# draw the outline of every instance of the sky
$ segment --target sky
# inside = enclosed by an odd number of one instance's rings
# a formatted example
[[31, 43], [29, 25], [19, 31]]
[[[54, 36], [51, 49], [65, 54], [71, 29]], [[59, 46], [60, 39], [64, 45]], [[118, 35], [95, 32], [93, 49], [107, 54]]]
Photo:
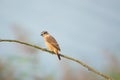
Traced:
[[[61, 53], [81, 60], [88, 63], [89, 64], [97, 69], [101, 69], [104, 63], [105, 64], [106, 64], [103, 55], [104, 50], [109, 50], [107, 51], [113, 52], [114, 55], [119, 55], [120, 51], [120, 1], [118, 0], [102, 0], [98, 1], [90, 0], [0, 0], [0, 38], [3, 39], [15, 39], [15, 35], [12, 31], [11, 26], [15, 24], [21, 25], [20, 27], [23, 29], [27, 30], [31, 33], [30, 34], [29, 38], [32, 43], [32, 44], [36, 44], [40, 45], [41, 44], [44, 48], [45, 46], [42, 37], [40, 36], [40, 32], [44, 30], [46, 30], [52, 35], [55, 37], [59, 44], [61, 49]], [[47, 62], [51, 63], [51, 67], [53, 67], [57, 63], [55, 56], [53, 56], [46, 54], [40, 54], [41, 61], [44, 63]], [[5, 55], [8, 55], [10, 50], [11, 50], [11, 46], [15, 45], [10, 44], [10, 46], [8, 45], [5, 50], [4, 47], [0, 46], [0, 55], [4, 55], [2, 53]], [[47, 64], [43, 64], [46, 65], [47, 67]], [[40, 53], [42, 52], [37, 52]], [[50, 59], [48, 60], [45, 59]]]

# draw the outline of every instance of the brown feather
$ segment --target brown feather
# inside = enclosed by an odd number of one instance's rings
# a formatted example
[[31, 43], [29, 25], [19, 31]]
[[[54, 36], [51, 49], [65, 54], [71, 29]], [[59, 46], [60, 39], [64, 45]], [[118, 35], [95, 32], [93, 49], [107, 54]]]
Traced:
[[53, 46], [60, 51], [60, 48], [57, 42], [54, 37], [52, 37], [51, 35], [46, 37], [46, 41], [49, 43]]

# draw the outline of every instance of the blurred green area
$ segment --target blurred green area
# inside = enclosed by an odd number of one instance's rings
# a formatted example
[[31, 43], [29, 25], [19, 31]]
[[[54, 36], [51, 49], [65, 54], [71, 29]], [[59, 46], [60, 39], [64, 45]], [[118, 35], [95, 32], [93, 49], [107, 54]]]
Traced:
[[111, 73], [113, 72], [110, 73], [113, 79], [116, 80], [120, 80], [120, 73], [114, 72], [116, 73]]
[[2, 58], [1, 56], [0, 61], [0, 80], [53, 80], [53, 78], [52, 74], [48, 75], [45, 75], [45, 77], [41, 77], [41, 75], [37, 72], [41, 70], [39, 65], [37, 64], [39, 64], [35, 56], [30, 57], [29, 55], [29, 57], [17, 56], [10, 56], [12, 57]]
[[[42, 72], [43, 71], [40, 64], [38, 63], [40, 62], [38, 58], [37, 60], [37, 55], [33, 55], [35, 56], [30, 57], [32, 56], [27, 57], [19, 56], [13, 56], [9, 57], [11, 56], [4, 58], [5, 57], [0, 57], [0, 80], [101, 80], [105, 80], [99, 76], [94, 74], [94, 73], [88, 71], [84, 68], [82, 68], [78, 66], [77, 68], [73, 68], [69, 63], [65, 63], [59, 64], [62, 66], [60, 67], [62, 74], [61, 72], [62, 76], [58, 76], [57, 79], [56, 78], [54, 71], [50, 74], [45, 74], [47, 75], [41, 76], [43, 75]], [[106, 67], [105, 66], [104, 73], [105, 73], [109, 75], [114, 79], [112, 80], [120, 80], [120, 71], [118, 66], [120, 65], [117, 64], [113, 64], [115, 65], [110, 65]], [[113, 63], [108, 63], [110, 64], [117, 63], [115, 62], [111, 62]], [[46, 70], [45, 68], [44, 70]], [[59, 73], [58, 71], [57, 73]]]

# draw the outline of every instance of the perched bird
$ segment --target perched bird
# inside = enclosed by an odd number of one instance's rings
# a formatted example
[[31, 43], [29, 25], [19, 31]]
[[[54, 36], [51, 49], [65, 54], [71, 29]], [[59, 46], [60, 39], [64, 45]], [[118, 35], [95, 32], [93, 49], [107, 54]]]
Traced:
[[57, 42], [54, 37], [52, 37], [47, 31], [43, 31], [42, 30], [41, 35], [44, 39], [44, 41], [46, 45], [46, 46], [49, 50], [53, 52], [57, 55], [59, 60], [61, 60], [60, 55], [58, 52], [60, 51], [60, 48]]

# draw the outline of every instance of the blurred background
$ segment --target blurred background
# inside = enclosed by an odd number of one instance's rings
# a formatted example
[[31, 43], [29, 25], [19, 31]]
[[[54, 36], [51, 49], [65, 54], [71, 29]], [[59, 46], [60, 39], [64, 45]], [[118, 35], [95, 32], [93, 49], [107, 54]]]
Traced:
[[[46, 48], [45, 47], [43, 39], [40, 35], [41, 31], [46, 30], [55, 37], [59, 44], [61, 49], [61, 53], [73, 57], [82, 61], [92, 67], [101, 72], [109, 75], [115, 80], [120, 80], [120, 0], [101, 0], [97, 1], [93, 0], [40, 0], [0, 0], [0, 39], [14, 39], [27, 42], [33, 44]], [[56, 55], [51, 55], [39, 50], [30, 47], [15, 43], [0, 42], [0, 80], [105, 80], [97, 75], [93, 73], [88, 71], [87, 69], [76, 63], [63, 58], [60, 62]]]

